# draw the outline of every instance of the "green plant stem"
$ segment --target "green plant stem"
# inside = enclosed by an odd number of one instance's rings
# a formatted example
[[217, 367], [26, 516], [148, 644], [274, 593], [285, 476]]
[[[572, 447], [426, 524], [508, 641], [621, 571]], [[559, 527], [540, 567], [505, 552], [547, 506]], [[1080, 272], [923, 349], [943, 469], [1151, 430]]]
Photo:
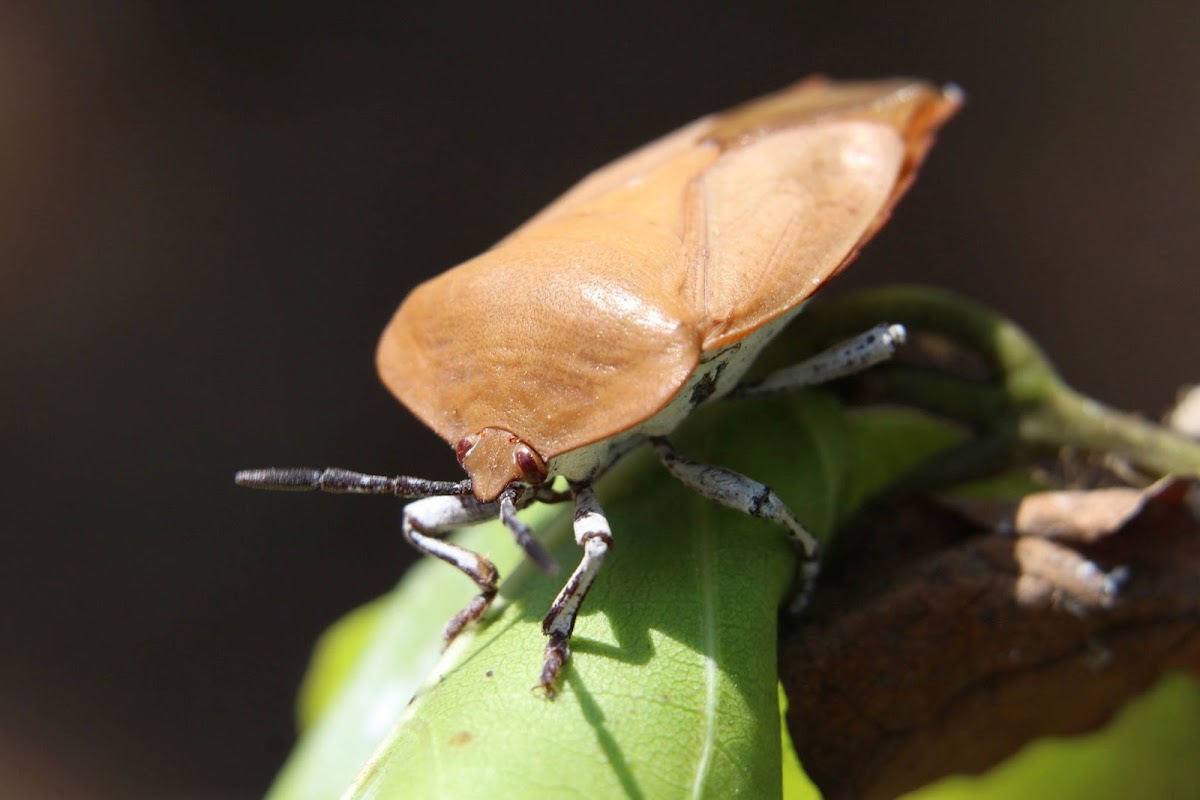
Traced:
[[1043, 404], [1021, 417], [1020, 424], [1020, 437], [1025, 442], [1072, 446], [1090, 450], [1110, 453], [1128, 460], [1138, 466], [1161, 474], [1200, 475], [1200, 444], [1175, 433], [1164, 427], [1127, 413], [1115, 410], [1084, 396], [1064, 385], [1049, 395]]
[[[880, 371], [877, 385], [886, 397], [970, 424], [1002, 443], [1010, 430], [1014, 454], [1017, 447], [1073, 447], [1092, 452], [1115, 454], [1141, 468], [1164, 474], [1200, 475], [1200, 444], [1157, 424], [1106, 406], [1075, 391], [1064, 382], [1042, 350], [1015, 323], [976, 303], [945, 291], [921, 287], [899, 286], [866, 291], [815, 308], [800, 318], [801, 329], [796, 340], [811, 343], [827, 337], [838, 338], [866, 328], [883, 320], [903, 323], [915, 330], [937, 333], [980, 358], [994, 375], [993, 381], [973, 381], [934, 370], [899, 365]], [[993, 461], [996, 457], [995, 446], [977, 452]]]

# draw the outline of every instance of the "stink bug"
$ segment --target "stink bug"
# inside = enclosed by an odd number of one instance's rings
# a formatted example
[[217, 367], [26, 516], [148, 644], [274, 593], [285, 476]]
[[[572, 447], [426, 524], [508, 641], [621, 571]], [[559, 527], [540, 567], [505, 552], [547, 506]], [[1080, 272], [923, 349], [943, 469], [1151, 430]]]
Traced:
[[[888, 357], [903, 338], [903, 327], [884, 325], [753, 385], [738, 385], [755, 356], [812, 294], [851, 260], [911, 183], [936, 131], [960, 104], [959, 92], [909, 80], [843, 83], [811, 78], [770, 96], [690, 124], [590, 175], [491, 250], [417, 287], [404, 301], [381, 337], [376, 360], [383, 383], [409, 409], [453, 446], [470, 479], [453, 482], [367, 475], [339, 469], [263, 469], [238, 472], [236, 483], [257, 488], [388, 494], [416, 500], [404, 509], [402, 532], [414, 546], [455, 566], [474, 581], [481, 591], [446, 627], [446, 642], [484, 613], [498, 589], [498, 572], [486, 558], [443, 539], [453, 529], [499, 516], [528, 555], [549, 572], [556, 565], [515, 512], [533, 501], [573, 500], [575, 536], [584, 556], [542, 621], [548, 639], [538, 685], [553, 695], [578, 612], [614, 538], [591, 484], [624, 454], [648, 440], [669, 472], [706, 497], [784, 526], [804, 557], [802, 599], [816, 576], [815, 539], [769, 488], [743, 475], [682, 459], [665, 439], [698, 405], [729, 395], [782, 391], [843, 376]], [[565, 477], [570, 493], [553, 491], [551, 478]]]

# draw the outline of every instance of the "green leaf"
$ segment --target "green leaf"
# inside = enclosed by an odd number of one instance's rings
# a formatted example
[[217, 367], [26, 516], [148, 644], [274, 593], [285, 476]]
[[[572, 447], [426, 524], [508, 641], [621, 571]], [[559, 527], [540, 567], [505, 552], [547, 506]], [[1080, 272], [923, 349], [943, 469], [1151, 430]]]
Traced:
[[916, 410], [899, 407], [870, 407], [848, 411], [846, 446], [850, 449], [842, 458], [852, 467], [840, 505], [838, 522], [844, 522], [856, 513], [867, 500], [885, 489], [909, 470], [937, 453], [961, 442], [965, 435], [960, 429]]
[[[303, 734], [271, 789], [270, 799], [339, 797], [389, 730], [441, 655], [441, 632], [447, 620], [466, 604], [475, 591], [472, 583], [456, 576], [447, 566], [430, 558], [416, 563], [392, 593], [349, 614], [322, 637], [300, 694], [299, 713]], [[490, 555], [503, 575], [512, 570], [522, 557], [505, 530], [490, 525], [467, 529], [456, 535], [457, 542]], [[537, 527], [561, 512], [560, 508], [543, 506], [529, 510], [525, 518]]]
[[[272, 790], [274, 800], [323, 797], [625, 796], [781, 796], [783, 770], [775, 662], [777, 608], [789, 589], [795, 565], [790, 547], [780, 529], [697, 497], [668, 477], [645, 451], [621, 464], [599, 487], [616, 543], [580, 617], [560, 695], [552, 702], [531, 689], [540, 669], [544, 640], [539, 623], [566, 576], [546, 577], [522, 563], [502, 585], [500, 597], [482, 623], [461, 635], [408, 706], [416, 673], [429, 671], [445, 620], [469, 599], [473, 586], [441, 563], [425, 562], [372, 611], [327, 636], [305, 691], [316, 718]], [[767, 480], [818, 536], [825, 537], [853, 506], [909, 464], [956, 439], [954, 430], [913, 413], [890, 410], [849, 416], [826, 394], [812, 393], [792, 398], [723, 404], [698, 415], [675, 441], [686, 455]], [[580, 558], [563, 508], [541, 507], [525, 515], [565, 568]], [[499, 525], [484, 525], [465, 534], [506, 572], [520, 557]]]
[[372, 639], [378, 635], [387, 607], [385, 599], [378, 599], [351, 611], [327, 631], [319, 639], [297, 700], [297, 713], [298, 727], [302, 732], [309, 730], [324, 716], [325, 712], [336, 706], [342, 688], [350, 684]]
[[[355, 783], [349, 797], [472, 797], [485, 792], [491, 796], [620, 797], [779, 795], [781, 772], [775, 672], [776, 610], [791, 581], [793, 566], [789, 544], [775, 527], [717, 507], [669, 479], [642, 452], [601, 485], [616, 544], [579, 620], [559, 696], [552, 702], [531, 689], [540, 668], [544, 640], [539, 622], [563, 582], [523, 566], [506, 582], [490, 623], [456, 644], [433, 683], [426, 685]], [[784, 473], [797, 452], [770, 424], [744, 429], [728, 409], [680, 444], [692, 457], [730, 464], [733, 448], [753, 450], [760, 466], [778, 460]], [[565, 518], [544, 533], [558, 558], [568, 565], [579, 558]], [[781, 403], [770, 408], [783, 426], [822, 412]], [[819, 459], [810, 464], [803, 494], [819, 497], [828, 469]], [[829, 502], [805, 504], [817, 518], [829, 519]], [[809, 441], [822, 443], [827, 437], [817, 429]]]

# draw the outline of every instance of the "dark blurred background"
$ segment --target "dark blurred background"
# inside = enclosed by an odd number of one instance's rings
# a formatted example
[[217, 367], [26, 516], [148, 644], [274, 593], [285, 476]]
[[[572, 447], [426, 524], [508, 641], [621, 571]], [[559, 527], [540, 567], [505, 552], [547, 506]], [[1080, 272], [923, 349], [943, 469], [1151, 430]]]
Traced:
[[232, 487], [236, 467], [311, 463], [456, 478], [452, 453], [389, 398], [373, 376], [373, 345], [387, 318], [412, 285], [482, 250], [591, 168], [688, 120], [820, 71], [847, 78], [912, 74], [962, 84], [970, 102], [948, 129], [896, 218], [832, 291], [873, 283], [923, 281], [965, 292], [1016, 317], [1048, 348], [1073, 384], [1101, 399], [1157, 417], [1183, 382], [1200, 380], [1200, 224], [1200, 16], [1191, 0], [1153, 3], [659, 3], [565, 11], [562, 4], [308, 4], [51, 2], [0, 5], [0, 309], [4, 538], [0, 566], [0, 794], [6, 797], [258, 797], [292, 744], [292, 700], [315, 636], [343, 612], [389, 589], [410, 557], [398, 533], [398, 505], [387, 500], [255, 494]]

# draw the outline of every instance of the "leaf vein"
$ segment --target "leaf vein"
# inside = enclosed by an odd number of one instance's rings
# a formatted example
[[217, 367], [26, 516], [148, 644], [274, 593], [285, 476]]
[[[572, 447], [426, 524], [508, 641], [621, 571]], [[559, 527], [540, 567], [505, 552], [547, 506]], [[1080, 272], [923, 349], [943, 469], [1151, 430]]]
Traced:
[[702, 606], [701, 623], [702, 651], [700, 655], [704, 661], [704, 696], [703, 739], [692, 787], [692, 798], [699, 798], [703, 795], [716, 741], [716, 706], [718, 699], [716, 650], [717, 646], [715, 577], [712, 560], [715, 544], [713, 531], [711, 527], [712, 511], [696, 499], [694, 506], [698, 512], [692, 516], [695, 521], [699, 592]]

